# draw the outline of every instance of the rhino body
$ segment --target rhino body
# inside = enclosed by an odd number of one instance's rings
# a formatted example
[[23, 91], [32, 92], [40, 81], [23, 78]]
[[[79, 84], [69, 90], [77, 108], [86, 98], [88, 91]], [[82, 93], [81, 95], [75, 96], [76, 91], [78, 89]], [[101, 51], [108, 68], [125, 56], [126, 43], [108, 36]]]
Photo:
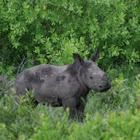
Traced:
[[82, 121], [84, 117], [84, 111], [87, 100], [87, 94], [89, 93], [90, 89], [101, 92], [106, 91], [111, 87], [110, 83], [104, 71], [99, 68], [94, 62], [97, 58], [99, 52], [97, 51], [91, 58], [90, 60], [85, 60], [78, 54], [73, 54], [74, 62], [73, 64], [70, 64], [62, 66], [56, 66], [47, 64], [43, 64], [33, 67], [27, 69], [20, 73], [17, 77], [15, 81], [15, 85], [16, 95], [22, 95], [26, 94], [27, 90], [33, 90], [35, 94], [34, 95], [34, 100], [39, 103], [46, 103], [51, 105], [55, 107], [59, 106], [63, 106], [65, 110], [68, 106], [70, 110], [69, 119], [79, 118], [79, 121]]

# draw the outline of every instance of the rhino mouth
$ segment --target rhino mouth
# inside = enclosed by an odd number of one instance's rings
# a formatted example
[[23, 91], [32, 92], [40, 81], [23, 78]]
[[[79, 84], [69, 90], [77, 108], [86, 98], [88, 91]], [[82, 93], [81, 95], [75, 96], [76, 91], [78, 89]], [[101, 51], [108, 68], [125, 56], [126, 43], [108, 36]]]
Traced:
[[103, 92], [107, 91], [111, 88], [111, 84], [110, 83], [105, 86], [102, 86], [100, 85], [97, 90], [99, 92]]

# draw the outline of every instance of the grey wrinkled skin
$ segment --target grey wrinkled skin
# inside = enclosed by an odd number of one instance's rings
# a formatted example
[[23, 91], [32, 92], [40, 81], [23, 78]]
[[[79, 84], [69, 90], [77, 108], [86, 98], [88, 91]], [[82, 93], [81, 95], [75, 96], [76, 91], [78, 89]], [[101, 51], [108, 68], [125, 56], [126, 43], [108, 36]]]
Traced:
[[79, 121], [83, 121], [84, 116], [84, 112], [85, 106], [87, 102], [87, 95], [91, 89], [96, 90], [94, 91], [102, 92], [106, 91], [111, 88], [111, 86], [110, 82], [107, 77], [106, 73], [102, 70], [95, 64], [95, 60], [98, 58], [99, 54], [98, 50], [91, 58], [90, 60], [84, 60], [79, 54], [75, 53], [73, 54], [74, 62], [73, 64], [70, 64], [62, 66], [56, 66], [47, 64], [43, 64], [33, 67], [27, 69], [20, 73], [17, 77], [14, 84], [16, 92], [16, 95], [25, 95], [27, 90], [33, 90], [35, 94], [34, 93], [34, 98], [36, 102], [40, 103], [40, 102], [48, 104], [55, 107], [60, 106], [62, 106], [65, 110], [68, 106], [70, 111], [69, 116], [69, 120], [76, 118], [78, 118]]

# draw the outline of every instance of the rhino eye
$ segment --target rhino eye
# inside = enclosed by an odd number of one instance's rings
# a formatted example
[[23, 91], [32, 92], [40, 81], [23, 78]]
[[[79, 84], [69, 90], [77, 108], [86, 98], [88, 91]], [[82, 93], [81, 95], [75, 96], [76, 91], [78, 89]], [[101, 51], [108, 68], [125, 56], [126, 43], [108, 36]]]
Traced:
[[93, 79], [92, 75], [91, 77], [90, 75], [90, 79]]

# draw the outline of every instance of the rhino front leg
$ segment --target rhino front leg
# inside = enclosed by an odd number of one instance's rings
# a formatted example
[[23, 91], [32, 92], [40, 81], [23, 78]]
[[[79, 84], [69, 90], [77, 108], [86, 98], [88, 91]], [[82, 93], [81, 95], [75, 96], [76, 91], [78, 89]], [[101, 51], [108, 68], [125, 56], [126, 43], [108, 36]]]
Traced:
[[77, 109], [77, 111], [78, 121], [83, 122], [85, 116], [84, 113], [85, 105], [84, 104], [80, 104]]
[[77, 109], [77, 102], [76, 98], [69, 98], [67, 99], [66, 99], [62, 102], [64, 109], [69, 108], [69, 115], [68, 119], [69, 121], [74, 119], [78, 118]]
[[81, 98], [79, 104], [77, 108], [78, 120], [78, 121], [83, 122], [83, 121], [85, 117], [84, 112], [87, 101], [87, 100], [86, 96], [85, 98]]
[[70, 121], [76, 119], [78, 119], [77, 109], [75, 108], [70, 108], [68, 120]]

